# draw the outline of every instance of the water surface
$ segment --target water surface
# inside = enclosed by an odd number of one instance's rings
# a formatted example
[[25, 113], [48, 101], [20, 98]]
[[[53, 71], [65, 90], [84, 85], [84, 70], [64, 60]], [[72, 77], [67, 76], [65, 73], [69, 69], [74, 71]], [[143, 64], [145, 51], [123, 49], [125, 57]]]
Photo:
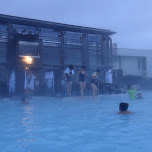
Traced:
[[[29, 104], [21, 104], [20, 99], [3, 99], [0, 103], [0, 146], [1, 152], [122, 152], [151, 152], [152, 148], [152, 96], [151, 92], [144, 92], [144, 100], [128, 100], [127, 95], [122, 95], [100, 96], [95, 98], [89, 97], [54, 98], [46, 97], [33, 97], [29, 102]], [[130, 102], [129, 110], [134, 113], [130, 115], [121, 115], [117, 114], [118, 108], [120, 102]]]

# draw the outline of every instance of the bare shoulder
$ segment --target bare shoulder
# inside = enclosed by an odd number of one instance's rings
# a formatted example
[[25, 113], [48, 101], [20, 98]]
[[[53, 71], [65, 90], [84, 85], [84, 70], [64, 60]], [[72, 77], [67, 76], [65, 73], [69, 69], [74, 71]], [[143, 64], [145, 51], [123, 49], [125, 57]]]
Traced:
[[124, 111], [126, 112], [119, 112], [116, 114], [132, 114], [132, 112], [128, 111]]

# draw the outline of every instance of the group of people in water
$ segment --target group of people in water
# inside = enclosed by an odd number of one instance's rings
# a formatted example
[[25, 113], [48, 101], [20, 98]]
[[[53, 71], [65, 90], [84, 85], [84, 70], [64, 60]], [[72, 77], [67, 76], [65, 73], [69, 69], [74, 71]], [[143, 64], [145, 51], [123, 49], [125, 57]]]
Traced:
[[[80, 95], [83, 96], [84, 96], [84, 94], [86, 87], [86, 77], [88, 76], [86, 72], [85, 66], [81, 66], [81, 68], [78, 72], [76, 77], [76, 81], [79, 85], [80, 89]], [[74, 74], [74, 69], [73, 65], [70, 65], [65, 69], [64, 74], [64, 79], [66, 83], [66, 87], [68, 96], [71, 96], [72, 86], [72, 77]], [[100, 72], [100, 71], [98, 68], [91, 76], [90, 86], [92, 90], [92, 95], [95, 96], [97, 95], [99, 81], [98, 83], [98, 76]], [[110, 68], [109, 68], [107, 72], [106, 71], [105, 79], [105, 83], [113, 84], [112, 83], [112, 72]]]
[[[86, 88], [86, 77], [88, 76], [85, 69], [85, 66], [81, 66], [81, 68], [78, 72], [76, 77], [76, 81], [79, 85], [80, 89], [80, 92], [81, 96], [84, 96], [84, 92]], [[71, 96], [72, 86], [72, 77], [74, 74], [74, 69], [73, 65], [69, 65], [68, 68], [65, 69], [64, 74], [64, 79], [66, 83], [66, 85], [68, 96]], [[100, 71], [98, 68], [91, 76], [90, 86], [92, 90], [92, 95], [95, 96], [97, 95], [98, 87], [98, 76], [100, 72]], [[129, 86], [128, 84], [128, 95], [130, 99], [143, 99], [143, 97], [141, 93], [137, 93], [136, 87], [134, 85], [130, 84]], [[128, 109], [129, 104], [127, 103], [123, 103], [122, 101], [119, 106], [119, 114], [129, 114], [131, 113]], [[106, 73], [105, 78], [105, 83], [113, 84], [112, 83], [112, 72], [110, 67]], [[21, 100], [23, 104], [24, 103], [29, 103], [27, 99], [28, 98], [24, 96]]]
[[[128, 93], [129, 99], [133, 100], [136, 99], [143, 99], [142, 93], [137, 93], [137, 91], [135, 86], [131, 84], [129, 84], [128, 87]], [[127, 103], [120, 103], [119, 108], [119, 112], [120, 110], [119, 114], [132, 114], [130, 113], [132, 112], [128, 111], [128, 108], [129, 104]]]
[[137, 93], [136, 87], [134, 85], [130, 84], [128, 86], [128, 94], [130, 99], [143, 99], [143, 97], [141, 93]]
[[[85, 66], [81, 66], [81, 68], [78, 72], [76, 77], [76, 81], [79, 85], [80, 89], [80, 92], [81, 96], [84, 96], [84, 92], [86, 88], [86, 82], [85, 80], [88, 75], [87, 74], [85, 68]], [[73, 65], [69, 65], [68, 68], [65, 69], [64, 73], [64, 77], [66, 84], [66, 85], [68, 96], [71, 96], [72, 84], [72, 77], [74, 74], [74, 69]], [[100, 72], [100, 71], [98, 68], [91, 76], [90, 86], [92, 90], [92, 95], [95, 96], [97, 95], [98, 89], [98, 76]], [[137, 93], [136, 88], [135, 89], [134, 85], [130, 84], [129, 86], [128, 84], [128, 95], [130, 99], [143, 99], [143, 97], [141, 93]], [[119, 114], [132, 114], [130, 113], [132, 112], [128, 111], [129, 104], [127, 103], [123, 103], [122, 101], [119, 106]], [[112, 84], [112, 72], [110, 68], [109, 68], [105, 75], [105, 83]]]

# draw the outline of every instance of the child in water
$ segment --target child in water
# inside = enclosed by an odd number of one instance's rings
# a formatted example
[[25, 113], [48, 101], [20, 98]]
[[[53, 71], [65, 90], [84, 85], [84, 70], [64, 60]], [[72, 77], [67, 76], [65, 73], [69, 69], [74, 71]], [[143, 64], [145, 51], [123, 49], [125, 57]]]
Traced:
[[135, 99], [136, 92], [136, 88], [134, 88], [134, 87], [131, 83], [128, 87], [128, 94], [130, 99]]
[[119, 111], [121, 111], [117, 114], [131, 114], [131, 112], [127, 110], [129, 105], [128, 103], [120, 103], [119, 107]]
[[143, 99], [143, 97], [141, 93], [136, 94], [136, 89], [131, 83], [128, 87], [128, 94], [130, 99]]
[[143, 99], [143, 97], [141, 93], [139, 93], [135, 96], [136, 98], [137, 99]]

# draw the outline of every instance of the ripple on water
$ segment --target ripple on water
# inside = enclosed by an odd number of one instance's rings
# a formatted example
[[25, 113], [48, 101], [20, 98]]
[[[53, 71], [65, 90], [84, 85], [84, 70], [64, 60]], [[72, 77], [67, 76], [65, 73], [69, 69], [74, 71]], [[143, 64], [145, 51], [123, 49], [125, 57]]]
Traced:
[[[31, 99], [29, 104], [25, 105], [20, 104], [20, 101], [12, 101], [7, 99], [0, 103], [0, 112], [1, 110], [0, 118], [1, 122], [0, 129], [0, 140], [1, 142], [0, 147], [3, 151], [1, 152], [12, 152], [12, 148], [16, 152], [43, 152], [41, 151], [50, 152], [50, 151], [57, 152], [66, 152], [70, 151], [75, 152], [97, 152], [101, 151], [112, 152], [121, 152], [136, 151], [141, 152], [145, 150], [147, 152], [152, 148], [151, 144], [152, 140], [151, 136], [152, 132], [152, 127], [151, 94], [150, 92], [145, 94], [145, 98], [139, 101], [136, 100], [130, 101], [126, 95], [99, 96], [95, 98], [89, 97], [79, 98], [81, 97], [63, 98], [57, 99], [53, 98], [35, 97]], [[119, 103], [125, 101], [129, 102], [130, 106], [129, 107], [133, 114], [129, 115], [117, 115]]]

